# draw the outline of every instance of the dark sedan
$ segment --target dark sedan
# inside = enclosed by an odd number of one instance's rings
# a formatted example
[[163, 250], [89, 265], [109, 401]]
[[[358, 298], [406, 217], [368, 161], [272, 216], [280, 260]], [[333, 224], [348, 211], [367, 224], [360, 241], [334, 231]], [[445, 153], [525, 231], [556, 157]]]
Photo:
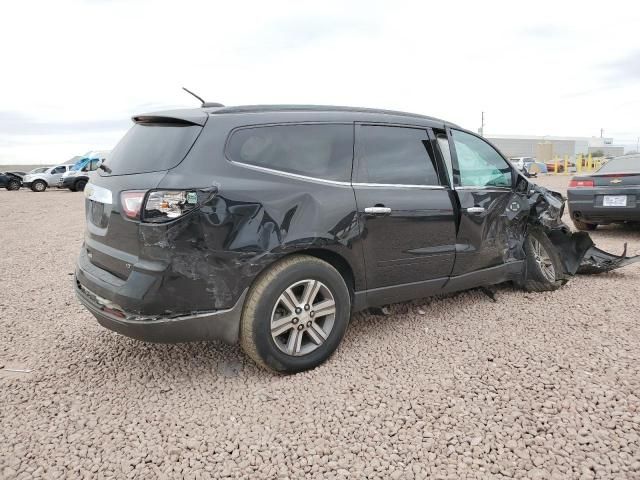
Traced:
[[568, 204], [571, 217], [575, 226], [580, 230], [595, 230], [598, 224], [633, 222], [640, 222], [640, 154], [617, 157], [612, 159], [593, 174], [576, 176], [571, 179], [568, 190]]
[[3, 172], [5, 173], [0, 172], [0, 188], [4, 187], [8, 190], [19, 190], [22, 185], [22, 178], [14, 173], [8, 172]]

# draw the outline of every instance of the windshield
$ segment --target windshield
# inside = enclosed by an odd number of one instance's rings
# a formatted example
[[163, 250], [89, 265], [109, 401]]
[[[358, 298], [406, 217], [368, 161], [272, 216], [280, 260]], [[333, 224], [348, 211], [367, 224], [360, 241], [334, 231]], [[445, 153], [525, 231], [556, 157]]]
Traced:
[[88, 159], [84, 159], [80, 160], [73, 165], [70, 170], [75, 171], [80, 169], [86, 163]]
[[630, 155], [623, 157], [618, 157], [611, 160], [602, 166], [596, 173], [640, 173], [640, 155]]

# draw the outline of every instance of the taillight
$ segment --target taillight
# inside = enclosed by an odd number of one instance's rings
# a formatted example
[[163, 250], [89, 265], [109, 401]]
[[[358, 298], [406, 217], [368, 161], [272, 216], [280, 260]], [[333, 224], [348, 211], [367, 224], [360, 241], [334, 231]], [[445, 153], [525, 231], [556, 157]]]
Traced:
[[575, 179], [571, 179], [569, 184], [569, 188], [591, 187], [595, 186], [594, 180], [589, 179], [587, 180]]
[[135, 219], [139, 219], [142, 205], [146, 192], [147, 191], [125, 191], [121, 193], [121, 201], [123, 212], [128, 218]]
[[148, 196], [145, 203], [142, 218], [143, 222], [156, 222], [154, 223], [169, 221], [179, 217], [189, 212], [197, 207], [199, 198], [196, 191], [165, 191], [160, 190], [149, 192]]
[[129, 218], [139, 220], [143, 222], [158, 223], [170, 221], [184, 215], [211, 200], [217, 194], [217, 186], [203, 189], [193, 190], [162, 190], [140, 191], [124, 191], [120, 194], [123, 213]]

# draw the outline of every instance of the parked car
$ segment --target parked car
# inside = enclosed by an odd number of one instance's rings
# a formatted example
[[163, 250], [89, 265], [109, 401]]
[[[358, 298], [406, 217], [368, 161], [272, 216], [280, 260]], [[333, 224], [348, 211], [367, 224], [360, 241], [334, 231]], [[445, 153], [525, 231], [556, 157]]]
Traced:
[[629, 155], [613, 158], [592, 174], [575, 176], [571, 179], [568, 190], [568, 202], [570, 215], [576, 228], [580, 230], [595, 230], [599, 224], [604, 224], [628, 222], [640, 222], [640, 155]]
[[5, 173], [0, 172], [0, 187], [3, 187], [11, 191], [19, 190], [22, 185], [22, 180], [20, 176], [14, 173], [10, 172], [3, 172]]
[[58, 188], [67, 188], [72, 191], [83, 191], [89, 179], [89, 174], [97, 169], [104, 159], [99, 157], [84, 157], [74, 164], [69, 171], [65, 172], [60, 178], [58, 184]]
[[85, 187], [87, 227], [75, 274], [77, 297], [103, 326], [135, 339], [163, 342], [217, 339], [240, 344], [257, 363], [283, 373], [310, 369], [327, 359], [340, 343], [354, 310], [512, 280], [531, 292], [558, 289], [587, 259], [593, 271], [606, 271], [638, 260], [597, 252], [581, 237], [577, 238], [562, 224], [563, 196], [530, 183], [486, 140], [451, 123], [425, 116], [391, 111], [337, 107], [287, 106], [207, 107], [141, 115]]
[[519, 170], [522, 171], [526, 168], [525, 167], [526, 164], [534, 162], [536, 160], [532, 157], [529, 157], [524, 156], [520, 157], [511, 157], [509, 158], [510, 162]]
[[64, 163], [63, 165], [58, 165], [46, 168], [42, 171], [42, 169], [36, 169], [41, 171], [28, 173], [23, 179], [23, 185], [35, 192], [43, 192], [50, 186], [56, 186], [63, 173], [67, 172], [72, 166]]
[[526, 172], [532, 176], [535, 176], [540, 173], [548, 173], [547, 167], [545, 163], [534, 160], [530, 162], [525, 163], [523, 172]]

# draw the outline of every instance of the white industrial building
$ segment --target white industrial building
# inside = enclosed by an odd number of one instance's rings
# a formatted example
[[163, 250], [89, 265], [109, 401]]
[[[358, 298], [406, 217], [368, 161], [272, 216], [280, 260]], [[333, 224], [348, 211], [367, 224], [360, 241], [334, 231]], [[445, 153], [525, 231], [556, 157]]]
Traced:
[[[579, 154], [586, 155], [600, 151], [606, 156], [616, 156], [624, 154], [624, 146], [613, 146], [613, 139], [609, 137], [580, 137], [505, 135], [486, 135], [487, 139], [492, 143], [507, 157], [535, 157], [548, 156], [551, 151], [551, 157], [567, 155], [572, 158]], [[539, 146], [552, 144], [551, 148], [543, 148]], [[542, 161], [552, 160], [550, 158], [537, 158]]]

